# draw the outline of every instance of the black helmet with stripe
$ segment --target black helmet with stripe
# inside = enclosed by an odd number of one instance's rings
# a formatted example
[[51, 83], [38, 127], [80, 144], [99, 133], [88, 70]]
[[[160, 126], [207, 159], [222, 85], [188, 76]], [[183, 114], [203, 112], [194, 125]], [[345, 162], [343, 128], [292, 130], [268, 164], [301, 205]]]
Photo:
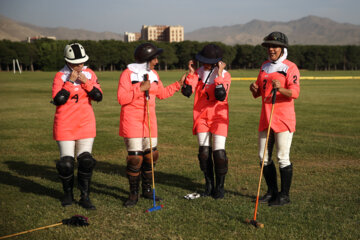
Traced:
[[64, 57], [65, 61], [74, 64], [78, 64], [86, 62], [89, 58], [85, 51], [84, 47], [80, 44], [78, 43], [74, 43], [72, 44], [66, 45], [64, 51]]
[[280, 32], [272, 32], [263, 39], [264, 41], [262, 44], [263, 47], [268, 47], [269, 45], [273, 45], [287, 48], [288, 46], [288, 39], [286, 35], [284, 33]]

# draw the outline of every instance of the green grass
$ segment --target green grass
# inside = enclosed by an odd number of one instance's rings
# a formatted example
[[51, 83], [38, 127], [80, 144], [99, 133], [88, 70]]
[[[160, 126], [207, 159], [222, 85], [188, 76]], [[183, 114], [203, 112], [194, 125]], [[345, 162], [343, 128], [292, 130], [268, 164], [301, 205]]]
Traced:
[[[55, 107], [49, 103], [51, 99], [51, 86], [55, 72], [43, 72], [16, 74], [0, 71], [0, 236], [11, 234], [56, 223], [75, 214], [80, 214], [89, 217], [90, 226], [86, 228], [60, 226], [15, 237], [13, 239], [360, 239], [360, 174], [360, 123], [360, 80], [301, 80], [301, 93], [295, 104], [297, 117], [297, 131], [294, 136], [291, 154], [294, 170], [293, 184], [291, 190], [292, 204], [277, 208], [260, 205], [257, 220], [265, 224], [265, 229], [257, 229], [244, 223], [244, 218], [252, 218], [255, 205], [251, 201], [256, 194], [259, 172], [257, 153], [257, 130], [261, 104], [259, 99], [253, 99], [248, 89], [250, 81], [233, 81], [230, 90], [230, 127], [226, 146], [229, 159], [229, 171], [225, 181], [226, 197], [221, 200], [202, 198], [191, 201], [182, 198], [185, 194], [203, 189], [204, 180], [198, 165], [196, 137], [192, 135], [192, 109], [193, 97], [188, 99], [177, 93], [171, 98], [157, 102], [157, 113], [159, 129], [159, 145], [160, 157], [156, 170], [156, 191], [164, 200], [164, 208], [160, 211], [145, 214], [146, 209], [152, 207], [152, 201], [141, 199], [135, 208], [125, 209], [122, 205], [128, 194], [128, 184], [125, 174], [125, 163], [126, 151], [122, 138], [118, 136], [120, 106], [116, 98], [117, 85], [120, 72], [97, 72], [104, 94], [104, 101], [93, 105], [97, 121], [97, 135], [92, 153], [98, 161], [93, 178], [91, 198], [96, 207], [97, 211], [87, 211], [75, 205], [64, 209], [59, 201], [63, 191], [54, 166], [59, 154], [56, 143], [52, 138], [52, 126]], [[316, 72], [305, 71], [300, 73], [304, 76], [360, 76], [360, 71]], [[165, 86], [179, 79], [182, 71], [159, 72]], [[258, 71], [230, 71], [233, 77], [256, 77]], [[73, 191], [78, 200], [79, 190]], [[262, 191], [266, 188], [263, 180]]]

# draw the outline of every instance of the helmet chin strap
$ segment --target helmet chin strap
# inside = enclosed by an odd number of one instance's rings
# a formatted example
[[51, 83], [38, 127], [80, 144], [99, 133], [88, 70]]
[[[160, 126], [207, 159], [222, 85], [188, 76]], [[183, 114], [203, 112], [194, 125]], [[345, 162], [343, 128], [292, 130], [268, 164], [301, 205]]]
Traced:
[[148, 71], [152, 70], [150, 68], [150, 61], [147, 61], [146, 64], [146, 70]]
[[65, 62], [68, 68], [72, 71], [73, 71], [72, 67], [70, 65], [66, 60]]
[[215, 67], [213, 63], [211, 66], [211, 69], [205, 81], [203, 86], [202, 87], [203, 90], [205, 86], [206, 85], [211, 74], [212, 74]]
[[287, 58], [287, 50], [284, 49], [286, 48], [282, 48], [282, 50], [280, 56], [274, 61], [273, 62], [270, 58], [268, 59], [274, 63], [277, 63], [280, 59], [281, 61], [281, 62]]

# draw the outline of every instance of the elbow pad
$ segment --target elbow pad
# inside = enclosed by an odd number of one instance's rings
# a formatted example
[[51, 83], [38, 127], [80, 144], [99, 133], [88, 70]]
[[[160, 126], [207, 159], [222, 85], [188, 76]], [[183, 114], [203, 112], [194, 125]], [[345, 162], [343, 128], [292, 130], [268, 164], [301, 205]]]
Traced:
[[224, 101], [226, 97], [226, 91], [223, 85], [224, 84], [220, 84], [216, 86], [215, 91], [215, 98], [219, 101]]
[[192, 86], [185, 83], [184, 84], [181, 90], [181, 91], [183, 95], [189, 98], [192, 94]]
[[66, 103], [70, 95], [70, 92], [64, 89], [63, 89], [59, 91], [56, 95], [53, 100], [53, 104], [57, 106], [58, 106], [62, 105]]
[[93, 87], [93, 88], [88, 94], [89, 97], [93, 100], [98, 102], [102, 100], [102, 94], [100, 90], [95, 87]]

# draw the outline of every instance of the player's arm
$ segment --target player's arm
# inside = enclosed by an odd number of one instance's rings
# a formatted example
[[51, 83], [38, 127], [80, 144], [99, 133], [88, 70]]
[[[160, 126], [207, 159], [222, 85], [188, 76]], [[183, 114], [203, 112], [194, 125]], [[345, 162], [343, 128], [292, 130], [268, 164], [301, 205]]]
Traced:
[[53, 98], [52, 103], [57, 106], [59, 106], [65, 104], [69, 98], [70, 94], [70, 93], [71, 92], [66, 89], [67, 85], [72, 84], [69, 82], [65, 82], [65, 85], [61, 78], [61, 74], [59, 72], [55, 77], [53, 82], [52, 91], [52, 96]]

